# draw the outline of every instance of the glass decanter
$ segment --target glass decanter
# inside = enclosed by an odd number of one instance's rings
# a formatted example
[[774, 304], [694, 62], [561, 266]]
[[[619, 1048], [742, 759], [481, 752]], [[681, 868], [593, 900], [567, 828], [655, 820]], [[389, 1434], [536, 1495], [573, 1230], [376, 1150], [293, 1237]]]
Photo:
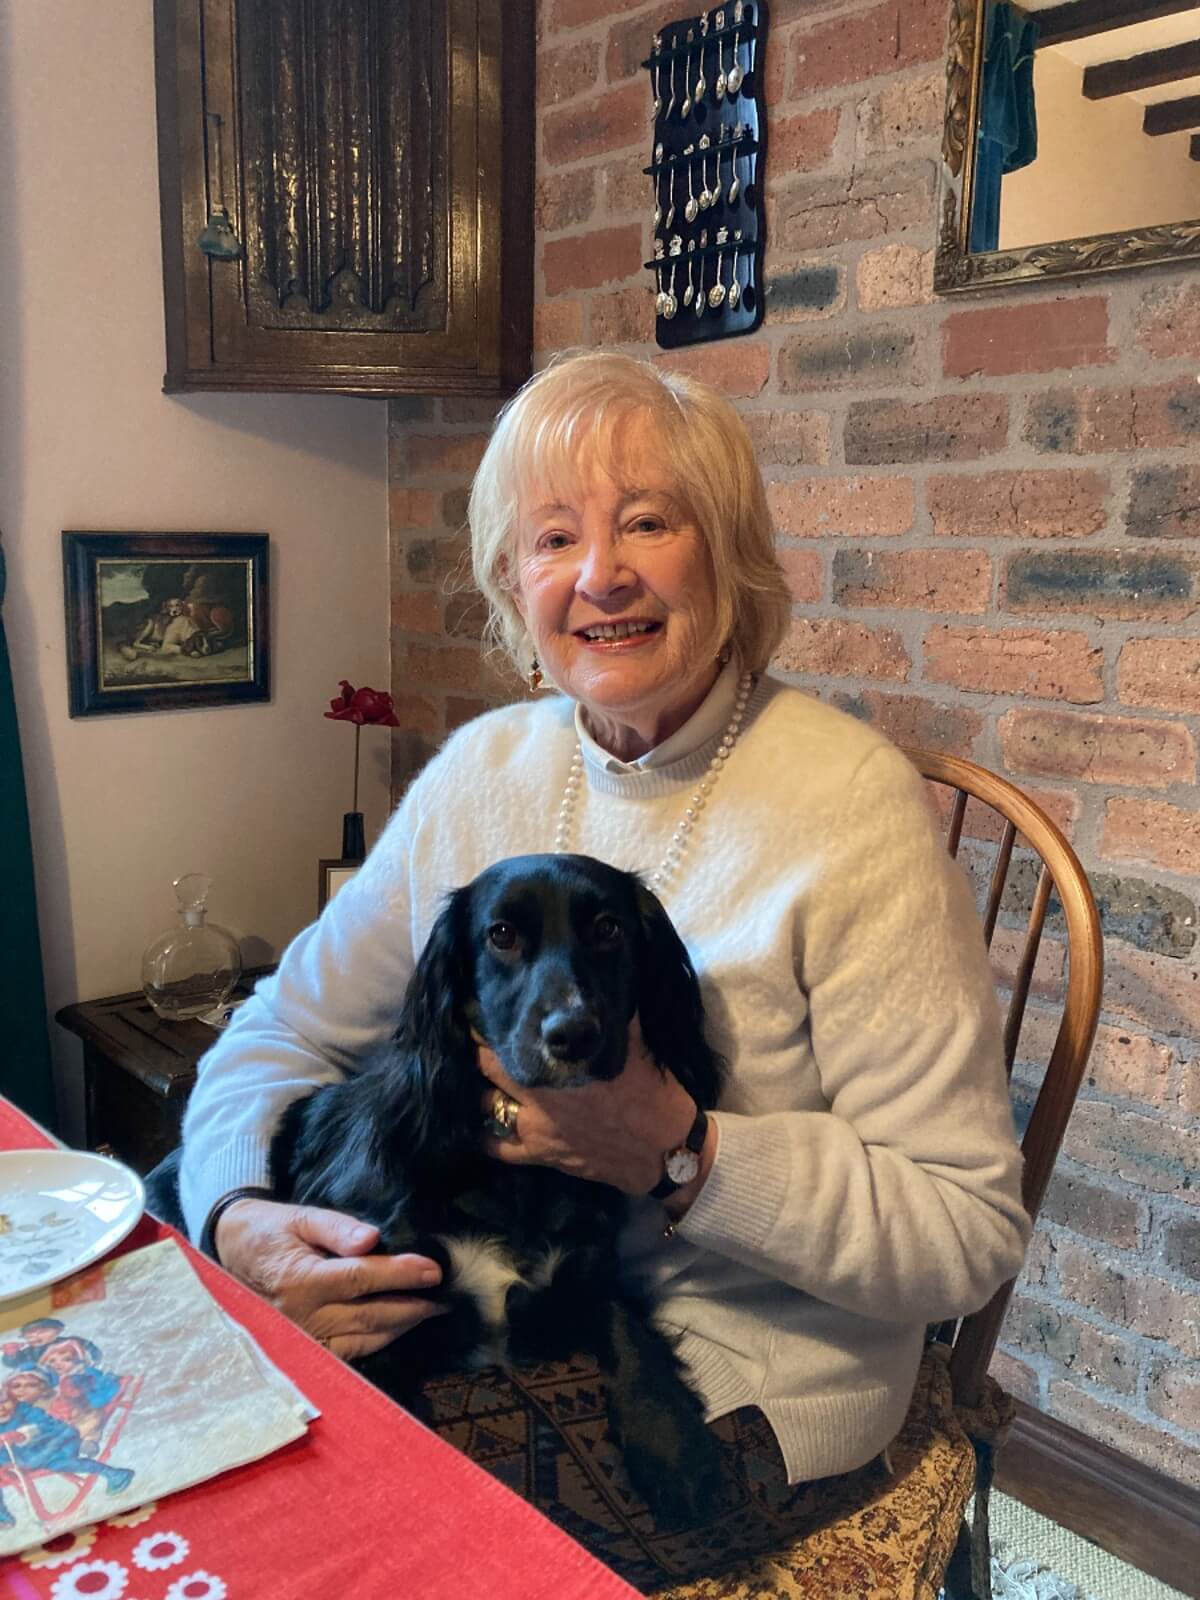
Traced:
[[153, 1010], [164, 1019], [179, 1020], [196, 1017], [223, 1005], [241, 977], [242, 963], [238, 944], [228, 931], [206, 921], [206, 902], [213, 881], [205, 874], [186, 874], [173, 882], [179, 909], [180, 924], [153, 941], [144, 952], [142, 963], [142, 984]]

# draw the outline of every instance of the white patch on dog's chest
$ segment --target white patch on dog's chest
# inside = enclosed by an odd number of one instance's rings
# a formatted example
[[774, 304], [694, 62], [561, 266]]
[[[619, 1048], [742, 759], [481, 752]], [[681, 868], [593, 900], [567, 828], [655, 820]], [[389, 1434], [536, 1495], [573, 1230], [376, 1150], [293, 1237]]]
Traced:
[[500, 1238], [481, 1236], [443, 1237], [439, 1238], [449, 1256], [452, 1270], [450, 1280], [452, 1286], [472, 1296], [489, 1335], [472, 1357], [472, 1365], [503, 1364], [507, 1359], [507, 1325], [506, 1302], [509, 1289], [518, 1282], [534, 1289], [548, 1287], [565, 1254], [558, 1246], [550, 1246], [540, 1260], [524, 1271], [519, 1268], [509, 1246]]

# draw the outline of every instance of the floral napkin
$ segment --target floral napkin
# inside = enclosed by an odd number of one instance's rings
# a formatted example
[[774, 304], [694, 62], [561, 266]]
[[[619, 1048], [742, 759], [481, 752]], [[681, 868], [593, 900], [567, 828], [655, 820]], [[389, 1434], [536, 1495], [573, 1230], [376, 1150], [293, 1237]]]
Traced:
[[0, 1304], [0, 1556], [17, 1552], [260, 1458], [303, 1435], [314, 1412], [302, 1395], [213, 1300], [174, 1241], [166, 1240], [102, 1263], [48, 1289]]

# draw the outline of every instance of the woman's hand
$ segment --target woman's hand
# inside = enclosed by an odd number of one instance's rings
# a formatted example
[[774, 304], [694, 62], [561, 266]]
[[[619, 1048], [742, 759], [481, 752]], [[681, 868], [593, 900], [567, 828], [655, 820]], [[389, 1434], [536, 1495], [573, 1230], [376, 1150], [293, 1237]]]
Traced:
[[218, 1218], [213, 1242], [222, 1265], [341, 1358], [359, 1358], [377, 1351], [430, 1316], [441, 1314], [446, 1306], [423, 1297], [420, 1292], [442, 1281], [438, 1263], [420, 1255], [371, 1255], [380, 1238], [376, 1228], [344, 1214], [321, 1208], [244, 1197], [229, 1205]]
[[[683, 1142], [695, 1120], [696, 1104], [674, 1075], [659, 1068], [647, 1050], [636, 1017], [630, 1027], [628, 1052], [623, 1072], [613, 1080], [593, 1081], [568, 1089], [530, 1089], [509, 1078], [496, 1055], [484, 1045], [479, 1050], [480, 1069], [489, 1083], [520, 1103], [515, 1138], [485, 1140], [487, 1152], [501, 1161], [551, 1166], [576, 1176], [609, 1184], [630, 1195], [646, 1195], [663, 1177], [663, 1153]], [[688, 1189], [698, 1192], [715, 1153], [715, 1127], [712, 1123], [699, 1178]], [[486, 1114], [492, 1111], [494, 1088], [485, 1088], [481, 1101]]]

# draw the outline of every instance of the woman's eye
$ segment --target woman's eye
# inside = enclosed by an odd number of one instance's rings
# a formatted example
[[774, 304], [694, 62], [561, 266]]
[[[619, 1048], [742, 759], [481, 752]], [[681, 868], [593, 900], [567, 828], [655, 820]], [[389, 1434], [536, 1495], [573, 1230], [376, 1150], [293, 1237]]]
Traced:
[[518, 941], [516, 931], [511, 924], [499, 922], [492, 925], [488, 931], [488, 939], [492, 946], [498, 950], [507, 951], [513, 949]]
[[539, 550], [559, 551], [567, 548], [570, 542], [568, 535], [561, 532], [553, 532], [543, 536], [538, 545]]
[[652, 533], [661, 531], [664, 526], [660, 518], [647, 516], [636, 520], [634, 524], [634, 531], [644, 533]]
[[596, 918], [593, 927], [594, 936], [598, 942], [608, 944], [617, 943], [621, 938], [621, 928], [619, 922], [610, 915], [601, 915]]

